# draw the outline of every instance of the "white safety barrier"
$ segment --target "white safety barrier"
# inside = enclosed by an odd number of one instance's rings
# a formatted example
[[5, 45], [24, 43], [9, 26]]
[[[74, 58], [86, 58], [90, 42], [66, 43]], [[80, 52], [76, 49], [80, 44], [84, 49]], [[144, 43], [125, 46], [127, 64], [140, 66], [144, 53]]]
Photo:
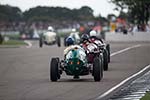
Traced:
[[117, 41], [115, 42], [121, 41], [125, 42], [126, 41], [132, 42], [133, 40], [133, 42], [138, 41], [150, 42], [150, 32], [142, 32], [130, 33], [126, 34], [120, 33], [116, 33], [106, 32], [105, 36], [106, 35], [105, 37], [106, 41]]

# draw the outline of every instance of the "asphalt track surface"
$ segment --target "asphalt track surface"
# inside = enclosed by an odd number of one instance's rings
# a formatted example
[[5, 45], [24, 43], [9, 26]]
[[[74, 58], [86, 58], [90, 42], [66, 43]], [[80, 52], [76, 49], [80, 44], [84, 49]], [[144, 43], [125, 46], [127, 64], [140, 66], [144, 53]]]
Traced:
[[[49, 79], [49, 69], [50, 59], [53, 57], [58, 57], [63, 58], [63, 51], [65, 47], [61, 47], [59, 48], [55, 45], [49, 46], [45, 46], [42, 48], [38, 48], [38, 42], [31, 42], [33, 43], [32, 47], [28, 48], [24, 47], [18, 48], [0, 48], [0, 100], [93, 100], [95, 99], [110, 89], [118, 84], [125, 79], [129, 77], [142, 69], [146, 66], [150, 64], [150, 43], [142, 42], [133, 42], [135, 43], [129, 42], [110, 42], [111, 48], [111, 61], [109, 65], [109, 70], [104, 72], [104, 78], [99, 82], [94, 82], [92, 75], [83, 76], [78, 80], [74, 80], [72, 76], [68, 76], [63, 73], [61, 79], [56, 82], [51, 82]], [[118, 51], [130, 47], [137, 46], [135, 45], [140, 45], [140, 46], [123, 51], [114, 55], [113, 54]]]

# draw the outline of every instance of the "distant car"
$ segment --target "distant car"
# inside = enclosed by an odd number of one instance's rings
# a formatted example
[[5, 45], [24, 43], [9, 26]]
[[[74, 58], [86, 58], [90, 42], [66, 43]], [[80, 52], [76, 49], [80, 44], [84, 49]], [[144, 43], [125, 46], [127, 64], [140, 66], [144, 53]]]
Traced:
[[[74, 46], [69, 46], [70, 49], [65, 52], [64, 60], [61, 60], [60, 62], [59, 58], [55, 57], [57, 58], [53, 58], [51, 59], [50, 68], [50, 77], [51, 81], [58, 81], [56, 80], [60, 79], [62, 73], [64, 70], [66, 74], [69, 75], [74, 76], [75, 80], [77, 78], [79, 78], [79, 76], [87, 75], [91, 74], [94, 78], [95, 81], [100, 81], [102, 79], [103, 75], [102, 58], [102, 56], [100, 55], [95, 55], [94, 60], [93, 58], [93, 63], [89, 63], [87, 57], [85, 50], [80, 46], [78, 45], [72, 45]], [[91, 51], [95, 52], [94, 50]]]
[[59, 48], [61, 45], [61, 41], [59, 36], [55, 33], [53, 28], [50, 26], [48, 28], [48, 31], [42, 34], [41, 35], [39, 39], [39, 47], [42, 47], [44, 43], [45, 44], [48, 45], [57, 44]]
[[66, 40], [68, 39], [66, 38], [70, 38], [70, 37], [74, 39], [75, 44], [76, 44], [80, 43], [80, 39], [79, 32], [76, 32], [76, 29], [72, 29], [72, 31], [68, 37], [67, 35], [64, 39], [64, 46], [68, 46], [68, 44]]

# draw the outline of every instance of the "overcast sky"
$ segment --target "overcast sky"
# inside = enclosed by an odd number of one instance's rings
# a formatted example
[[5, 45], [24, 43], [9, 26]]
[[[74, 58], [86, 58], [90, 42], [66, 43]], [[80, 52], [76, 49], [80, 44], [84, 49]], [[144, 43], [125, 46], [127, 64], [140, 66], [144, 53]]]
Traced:
[[96, 16], [100, 14], [104, 17], [107, 17], [108, 14], [113, 14], [118, 15], [118, 12], [113, 10], [115, 7], [115, 5], [111, 3], [108, 2], [108, 0], [0, 0], [0, 4], [8, 4], [12, 6], [16, 6], [20, 8], [23, 11], [28, 10], [30, 8], [35, 7], [40, 5], [41, 6], [48, 6], [53, 7], [51, 6], [55, 7], [57, 6], [71, 8], [69, 9], [77, 8], [77, 9], [82, 7], [83, 6], [88, 6], [94, 10], [94, 15], [96, 15]]

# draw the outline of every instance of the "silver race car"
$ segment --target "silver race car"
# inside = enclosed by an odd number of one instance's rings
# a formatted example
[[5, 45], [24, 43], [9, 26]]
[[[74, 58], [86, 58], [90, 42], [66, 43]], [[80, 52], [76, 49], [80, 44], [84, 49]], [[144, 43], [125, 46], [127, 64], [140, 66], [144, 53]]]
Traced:
[[41, 35], [39, 39], [39, 47], [42, 47], [44, 43], [45, 44], [48, 45], [57, 44], [59, 48], [61, 46], [61, 42], [60, 38], [54, 31], [53, 27], [49, 26], [48, 29], [48, 31], [42, 34]]

